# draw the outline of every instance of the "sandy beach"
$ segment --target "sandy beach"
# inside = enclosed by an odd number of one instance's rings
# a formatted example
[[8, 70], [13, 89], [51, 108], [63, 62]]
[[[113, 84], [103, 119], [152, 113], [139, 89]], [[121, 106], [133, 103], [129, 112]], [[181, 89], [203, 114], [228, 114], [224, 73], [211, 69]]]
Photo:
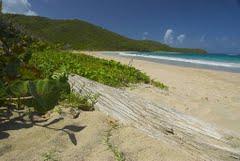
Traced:
[[[109, 147], [109, 145], [114, 146], [116, 152], [123, 153], [127, 161], [188, 161], [197, 160], [201, 161], [196, 154], [194, 154], [190, 151], [182, 150], [181, 146], [173, 146], [164, 142], [164, 141], [157, 140], [148, 136], [137, 129], [130, 126], [124, 126], [113, 119], [98, 111], [91, 112], [82, 112], [78, 118], [74, 119], [65, 116], [64, 119], [59, 120], [59, 116], [57, 113], [53, 113], [49, 122], [54, 121], [56, 122], [46, 127], [27, 124], [23, 124], [16, 122], [9, 126], [4, 125], [8, 129], [19, 129], [17, 130], [7, 130], [6, 133], [10, 136], [6, 139], [0, 140], [0, 161], [113, 161], [117, 160], [116, 155]], [[118, 127], [112, 128], [113, 124]], [[4, 136], [1, 132], [0, 136]]]
[[[158, 139], [151, 137], [144, 132], [134, 127], [130, 124], [125, 125], [111, 117], [99, 111], [87, 112], [81, 112], [78, 118], [73, 119], [67, 106], [62, 109], [64, 114], [60, 115], [54, 110], [52, 111], [48, 121], [38, 124], [33, 124], [30, 122], [22, 123], [16, 120], [1, 125], [0, 130], [0, 161], [23, 161], [27, 160], [32, 161], [53, 160], [66, 161], [70, 160], [77, 161], [112, 161], [122, 159], [118, 156], [123, 153], [124, 160], [129, 161], [205, 161], [205, 154], [201, 154], [195, 149], [189, 149], [180, 144], [174, 144], [163, 139]], [[148, 61], [134, 59], [131, 63], [131, 65], [148, 74], [151, 78], [162, 82], [170, 88], [167, 90], [161, 90], [151, 85], [141, 84], [131, 87], [126, 88], [126, 90], [140, 96], [166, 107], [173, 108], [183, 113], [191, 115], [201, 120], [226, 131], [233, 133], [240, 133], [240, 128], [239, 124], [240, 120], [240, 74], [183, 67], [161, 64]], [[129, 64], [130, 59], [121, 57], [111, 56], [107, 56], [98, 52], [83, 52], [86, 54], [102, 58], [115, 60], [125, 64]], [[239, 139], [236, 137], [232, 145], [239, 148]], [[231, 157], [225, 156], [232, 160], [237, 159]]]
[[172, 0], [163, 1], [159, 0], [138, 1], [116, 0], [101, 1], [95, 0], [88, 1], [10, 0], [0, 0], [0, 157], [0, 161], [240, 161], [240, 17], [240, 0], [211, 1], [207, 0], [186, 1]]
[[[189, 114], [199, 119], [210, 123], [220, 128], [228, 129], [237, 133], [240, 133], [240, 124], [239, 126], [240, 118], [240, 74], [220, 71], [201, 69], [162, 64], [143, 60], [134, 59], [131, 63], [131, 65], [146, 73], [153, 79], [164, 83], [169, 87], [169, 91], [162, 91], [152, 87], [142, 85], [135, 88], [128, 89], [129, 91], [142, 96], [148, 99], [153, 100], [159, 103], [187, 114]], [[102, 54], [102, 52], [83, 52], [86, 54], [106, 59], [115, 60], [128, 65], [131, 60], [130, 58], [114, 56]]]

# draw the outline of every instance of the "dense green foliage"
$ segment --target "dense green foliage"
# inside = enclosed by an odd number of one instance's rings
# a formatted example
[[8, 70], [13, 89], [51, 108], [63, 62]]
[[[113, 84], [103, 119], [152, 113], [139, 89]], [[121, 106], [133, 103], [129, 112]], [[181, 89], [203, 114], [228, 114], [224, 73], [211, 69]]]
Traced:
[[[5, 19], [0, 13], [0, 107], [3, 105], [7, 107], [9, 103], [11, 104], [16, 103], [19, 110], [21, 104], [28, 107], [34, 107], [36, 111], [43, 113], [54, 107], [57, 103], [62, 94], [70, 93], [70, 88], [67, 79], [66, 75], [61, 76], [52, 78], [42, 79], [40, 71], [33, 66], [28, 63], [31, 58], [31, 50], [33, 44], [39, 44], [37, 40], [33, 38], [28, 36], [23, 32], [21, 28], [12, 23], [9, 19]], [[38, 45], [33, 48], [38, 49]]]
[[[34, 107], [35, 110], [41, 113], [44, 113], [49, 110], [53, 108], [58, 102], [63, 94], [67, 94], [70, 93], [70, 85], [65, 81], [63, 81], [59, 79], [56, 80], [52, 79], [38, 79], [40, 80], [28, 81], [17, 80], [13, 82], [13, 83], [6, 87], [5, 97], [12, 98], [19, 98], [18, 103], [30, 107]], [[22, 98], [32, 98], [30, 99], [20, 99]]]
[[37, 80], [30, 84], [31, 89], [30, 91], [32, 96], [34, 96], [34, 98], [36, 98], [29, 102], [30, 101], [26, 102], [29, 103], [26, 105], [29, 105], [33, 107], [39, 112], [43, 113], [53, 108], [58, 102], [63, 94], [69, 94], [70, 92], [70, 85], [65, 81], [64, 81], [57, 79], [58, 80], [50, 79], [45, 79], [43, 80]]
[[16, 27], [8, 20], [2, 17], [0, 17], [0, 65], [1, 69], [0, 72], [1, 80], [0, 80], [4, 85], [9, 84], [17, 79], [23, 79], [24, 75], [24, 72], [27, 72], [31, 67], [27, 64], [30, 58], [31, 54], [27, 49], [33, 40], [27, 36], [26, 36]]
[[48, 77], [52, 75], [56, 71], [60, 72], [65, 71], [68, 73], [72, 73], [77, 74], [82, 76], [99, 82], [108, 85], [115, 87], [119, 87], [126, 86], [132, 83], [139, 83], [141, 82], [146, 83], [150, 83], [150, 78], [143, 73], [136, 69], [135, 68], [120, 64], [119, 62], [113, 61], [109, 61], [90, 56], [82, 54], [75, 54], [67, 52], [59, 52], [52, 50], [47, 51], [34, 53], [30, 62], [33, 65], [37, 68], [42, 71], [44, 77]]
[[163, 51], [180, 52], [201, 53], [205, 53], [206, 51], [199, 49], [189, 49], [173, 48], [159, 42], [146, 40], [136, 40], [130, 39], [115, 33], [102, 28], [83, 21], [77, 20], [54, 20], [46, 18], [40, 17], [27, 16], [19, 15], [3, 15], [6, 17], [13, 19], [17, 23], [23, 26], [29, 34], [53, 44], [62, 44], [65, 49], [91, 50], [120, 51]]

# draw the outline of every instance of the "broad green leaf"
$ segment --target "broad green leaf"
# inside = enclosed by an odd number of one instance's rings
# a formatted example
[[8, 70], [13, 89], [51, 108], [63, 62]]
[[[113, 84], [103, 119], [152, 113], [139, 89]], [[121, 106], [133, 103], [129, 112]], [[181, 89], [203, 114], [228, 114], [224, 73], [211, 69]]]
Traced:
[[33, 107], [39, 112], [45, 113], [47, 111], [53, 108], [58, 102], [62, 94], [71, 92], [70, 91], [70, 87], [67, 81], [66, 82], [62, 82], [58, 80], [46, 79], [42, 80], [38, 80], [31, 82], [30, 89], [30, 94], [34, 96], [34, 100], [31, 102]]
[[14, 97], [21, 97], [28, 96], [29, 94], [28, 90], [29, 86], [29, 81], [15, 81], [15, 82], [11, 84], [8, 88], [8, 90], [11, 96], [12, 95]]

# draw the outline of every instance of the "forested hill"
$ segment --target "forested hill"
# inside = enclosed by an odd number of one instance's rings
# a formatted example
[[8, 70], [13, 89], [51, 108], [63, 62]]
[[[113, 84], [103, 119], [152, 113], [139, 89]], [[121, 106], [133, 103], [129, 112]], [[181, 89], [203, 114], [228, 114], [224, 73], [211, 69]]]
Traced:
[[33, 36], [41, 39], [51, 43], [58, 44], [56, 43], [63, 44], [69, 48], [81, 50], [112, 51], [165, 51], [178, 52], [201, 53], [206, 53], [206, 51], [199, 49], [191, 49], [173, 48], [159, 42], [146, 40], [134, 40], [120, 35], [84, 21], [78, 20], [57, 20], [41, 17], [35, 16], [13, 15], [7, 14], [3, 14], [8, 18], [9, 18], [14, 22], [25, 28], [26, 32]]

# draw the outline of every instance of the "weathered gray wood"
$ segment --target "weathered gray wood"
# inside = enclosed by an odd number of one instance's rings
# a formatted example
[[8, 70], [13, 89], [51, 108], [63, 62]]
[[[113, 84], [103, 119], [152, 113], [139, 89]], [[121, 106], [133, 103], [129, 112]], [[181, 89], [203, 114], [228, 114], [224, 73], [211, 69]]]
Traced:
[[70, 76], [69, 81], [75, 91], [83, 94], [91, 92], [100, 94], [96, 108], [105, 113], [117, 119], [126, 124], [130, 124], [135, 127], [142, 130], [151, 136], [174, 145], [179, 144], [185, 149], [194, 153], [198, 153], [201, 159], [221, 161], [232, 160], [240, 160], [240, 141], [238, 147], [233, 141], [239, 141], [238, 136], [232, 136], [233, 134], [216, 128], [202, 121], [200, 121], [190, 116], [178, 112], [173, 109], [159, 105], [139, 97], [124, 90], [110, 87], [98, 83], [79, 76]]

